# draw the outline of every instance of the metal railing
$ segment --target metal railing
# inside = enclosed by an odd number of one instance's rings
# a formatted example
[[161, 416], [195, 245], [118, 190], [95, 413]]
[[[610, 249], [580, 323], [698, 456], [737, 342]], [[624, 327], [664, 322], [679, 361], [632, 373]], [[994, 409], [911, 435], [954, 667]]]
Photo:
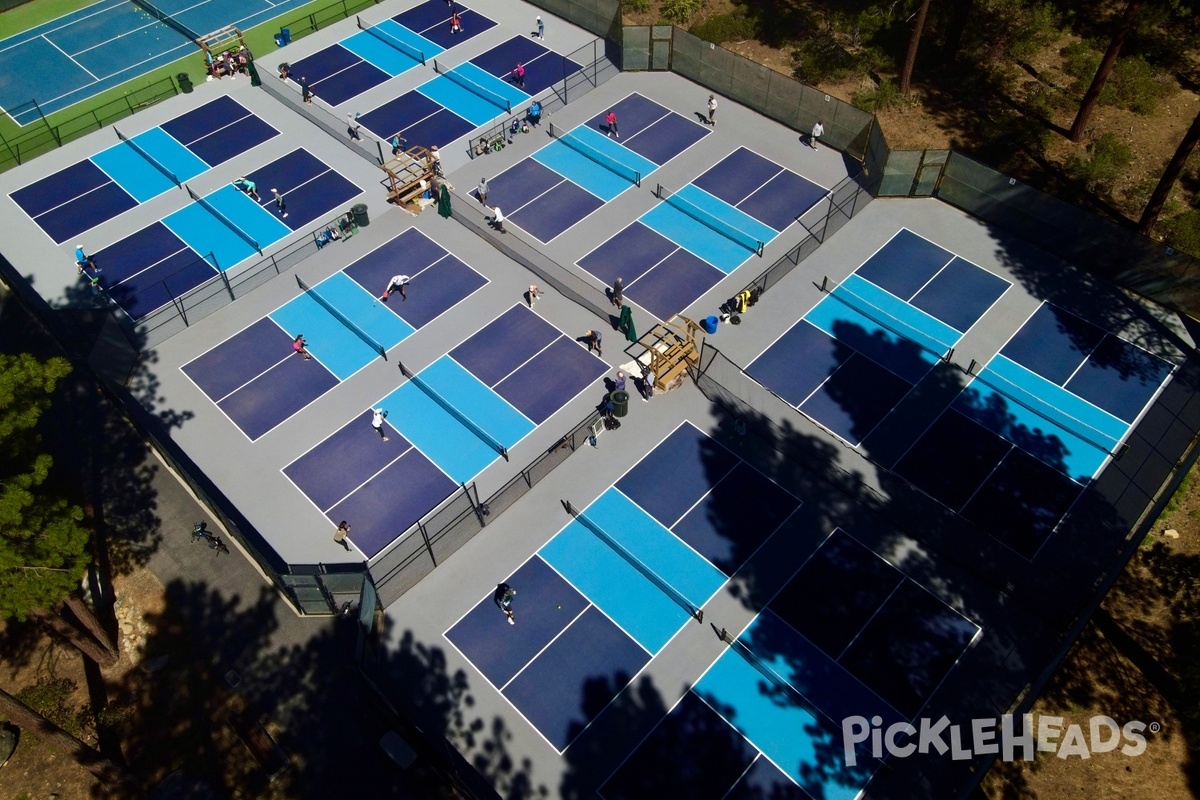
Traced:
[[180, 90], [171, 77], [165, 77], [143, 87], [74, 117], [52, 124], [47, 119], [36, 102], [31, 100], [22, 105], [8, 110], [9, 116], [18, 117], [29, 111], [35, 111], [40, 122], [14, 137], [5, 137], [0, 133], [0, 172], [60, 147], [67, 143], [134, 114], [141, 110], [177, 94]]
[[[142, 290], [138, 294], [150, 292], [165, 293], [171, 301], [136, 319], [113, 307], [112, 312], [137, 351], [144, 353], [188, 327], [313, 255], [325, 246], [324, 235], [327, 230], [338, 227], [337, 222], [345, 217], [347, 212], [343, 211], [339, 215], [311, 230], [301, 239], [249, 266], [229, 273], [220, 272], [200, 285], [183, 292], [172, 291], [171, 284], [173, 279], [190, 268], [185, 268]], [[132, 294], [121, 299], [128, 308], [137, 294]]]
[[413, 587], [506, 510], [577, 450], [588, 443], [600, 414], [592, 412], [482, 503], [475, 484], [464, 484], [437, 508], [412, 526], [369, 563], [369, 573], [381, 607], [386, 608]]

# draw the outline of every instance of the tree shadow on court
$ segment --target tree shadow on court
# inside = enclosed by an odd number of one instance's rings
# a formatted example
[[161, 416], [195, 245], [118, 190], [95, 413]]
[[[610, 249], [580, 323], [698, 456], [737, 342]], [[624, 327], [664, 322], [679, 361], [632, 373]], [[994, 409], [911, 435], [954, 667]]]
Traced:
[[[475, 701], [471, 688], [472, 680], [485, 680], [460, 669], [450, 669], [444, 649], [419, 641], [409, 629], [394, 637], [384, 629], [379, 634], [388, 644], [375, 661], [368, 660], [364, 667], [373, 685], [385, 696], [387, 707], [395, 712], [392, 722], [424, 760], [437, 765], [442, 774], [454, 774], [459, 788], [484, 797], [492, 793], [506, 799], [549, 797], [549, 790], [533, 778], [533, 763], [527, 758], [519, 758], [513, 753], [512, 733], [504, 719], [498, 716], [488, 718], [474, 710]], [[385, 626], [388, 617], [377, 624]]]
[[[941, 504], [929, 492], [942, 492], [937, 484], [923, 490], [891, 471], [924, 432], [960, 394], [966, 416], [1007, 433], [1027, 455], [1054, 471], [1066, 469], [1064, 442], [1023, 420], [1001, 397], [985, 401], [962, 391], [969, 378], [958, 368], [941, 364], [931, 367], [929, 357], [910, 343], [891, 344], [851, 326], [837, 331], [838, 339], [858, 345], [853, 349], [839, 344], [835, 364], [863, 350], [898, 374], [926, 376], [882, 419], [874, 385], [826, 383], [827, 398], [862, 442], [855, 448], [813, 430], [810, 421], [780, 400], [710, 360], [700, 381], [717, 418], [716, 438], [803, 502], [782, 543], [775, 536], [761, 547], [742, 545], [745, 496], [718, 480], [726, 469], [715, 444], [706, 462], [711, 465], [710, 521], [744, 565], [733, 577], [729, 588], [750, 612], [759, 613], [836, 528], [901, 569], [908, 579], [984, 630], [955, 667], [922, 650], [940, 634], [925, 630], [926, 642], [918, 646], [885, 636], [875, 643], [874, 664], [842, 664], [886, 701], [907, 695], [911, 705], [895, 704], [906, 718], [934, 697], [938, 715], [965, 724], [974, 717], [1009, 707], [1053, 665], [1075, 621], [1086, 612], [1097, 580], [1122, 565], [1115, 562], [1132, 524], [1096, 493], [1088, 493], [1072, 507], [1068, 525], [1055, 531], [1051, 521], [1042, 533], [1054, 546], [1049, 554], [1041, 540], [1025, 556]], [[772, 626], [756, 625], [742, 639], [753, 653], [784, 659], [789, 674], [780, 676], [799, 689], [828, 685], [828, 666], [812, 658], [788, 657], [797, 647]], [[948, 758], [925, 758], [919, 769], [907, 759], [880, 773], [876, 780], [916, 792], [921, 773], [944, 776], [961, 790], [967, 772]], [[814, 735], [814, 791], [821, 781], [856, 786], [856, 776], [846, 774], [840, 729]], [[1033, 492], [1006, 497], [1006, 502], [1035, 519], [1043, 496]], [[966, 460], [949, 478], [973, 466], [968, 446], [951, 441], [948, 453]], [[855, 586], [845, 586], [845, 594], [829, 596], [829, 603], [854, 605]], [[774, 697], [779, 689], [763, 679], [759, 690]], [[891, 663], [890, 688], [880, 683]], [[841, 664], [850, 649], [831, 655]], [[985, 462], [979, 481], [990, 476]]]
[[[1111, 369], [1124, 378], [1155, 378], [1156, 364], [1128, 350], [1113, 348], [1096, 349], [1097, 337], [1105, 331], [1111, 331], [1150, 354], [1177, 365], [1192, 348], [1168, 322], [1178, 323], [1173, 313], [1135, 298], [1116, 289], [1109, 281], [1119, 276], [1088, 271], [1097, 267], [1092, 264], [1072, 265], [1006, 232], [990, 227], [989, 231], [996, 245], [994, 254], [999, 263], [1010, 272], [1031, 296], [1056, 306], [1057, 328], [1083, 356], [1089, 354], [1096, 364]], [[1148, 293], [1162, 291], [1163, 285], [1157, 284], [1145, 287]], [[1082, 323], [1060, 310], [1083, 316], [1086, 321]]]

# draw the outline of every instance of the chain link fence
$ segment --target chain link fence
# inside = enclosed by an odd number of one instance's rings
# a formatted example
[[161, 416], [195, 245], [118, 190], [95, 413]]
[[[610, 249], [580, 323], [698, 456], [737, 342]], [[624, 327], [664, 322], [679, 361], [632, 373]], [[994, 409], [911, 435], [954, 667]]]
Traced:
[[10, 116], [20, 117], [31, 111], [36, 111], [38, 122], [15, 137], [0, 136], [0, 172], [16, 166], [136, 113], [141, 110], [179, 93], [179, 89], [172, 78], [165, 77], [143, 87], [74, 117], [50, 125], [34, 100], [7, 110]]
[[956, 152], [951, 152], [940, 173], [935, 196], [984, 221], [1010, 232], [1067, 261], [1081, 266], [1125, 288], [1185, 314], [1200, 316], [1200, 259], [1176, 251], [1135, 232], [1024, 184]]
[[535, 486], [574, 452], [588, 443], [600, 414], [593, 412], [489, 497], [481, 503], [475, 483], [464, 485], [427, 516], [418, 522], [369, 562], [369, 574], [381, 607], [385, 609], [413, 587]]
[[185, 291], [177, 291], [179, 283], [193, 266], [187, 267], [150, 286], [119, 299], [129, 307], [139, 294], [164, 294], [170, 301], [136, 319], [129, 317], [114, 304], [109, 308], [122, 328], [128, 332], [130, 341], [138, 352], [145, 353], [188, 327], [313, 255], [324, 246], [337, 246], [338, 240], [325, 244], [322, 235], [331, 228], [337, 229], [337, 223], [347, 212], [342, 213], [312, 230], [301, 239], [254, 264], [230, 274], [221, 272], [200, 285]]
[[[542, 120], [547, 121], [551, 115], [565, 107], [569, 102], [577, 100], [617, 75], [620, 71], [616, 64], [608, 57], [604, 40], [598, 39], [563, 57], [564, 80], [550, 87], [539, 97], [535, 98], [542, 106]], [[494, 152], [493, 144], [498, 141], [505, 142], [508, 137], [511, 117], [505, 117], [479, 135], [468, 140], [468, 154], [471, 159]], [[570, 72], [567, 60], [584, 66], [581, 70]]]

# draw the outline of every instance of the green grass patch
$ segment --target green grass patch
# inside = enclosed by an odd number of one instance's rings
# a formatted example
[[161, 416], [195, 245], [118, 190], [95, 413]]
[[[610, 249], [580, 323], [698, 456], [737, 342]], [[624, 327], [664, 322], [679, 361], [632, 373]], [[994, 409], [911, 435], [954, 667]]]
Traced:
[[1200, 256], [1200, 209], [1192, 209], [1160, 223], [1159, 228], [1166, 242], [1177, 250], [1194, 255]]
[[1186, 498], [1190, 493], [1194, 482], [1195, 472], [1193, 467], [1184, 477], [1176, 490], [1168, 501], [1160, 519], [1167, 515], [1177, 512]]
[[28, 2], [0, 14], [0, 39], [7, 38], [85, 7], [94, 4], [97, 0], [39, 0]]
[[36, 712], [77, 738], [83, 734], [85, 715], [80, 711], [69, 706], [68, 699], [76, 688], [76, 684], [68, 678], [49, 679], [41, 677], [36, 685], [24, 688], [15, 696]]
[[1123, 169], [1134, 160], [1130, 148], [1113, 133], [1105, 133], [1089, 146], [1086, 155], [1077, 153], [1067, 162], [1067, 171], [1069, 175], [1086, 186], [1089, 191], [1108, 186], [1119, 177]]
[[852, 96], [853, 105], [865, 111], [875, 113], [900, 107], [905, 103], [905, 99], [896, 84], [891, 79], [883, 79], [879, 85], [854, 92]]
[[692, 26], [688, 31], [707, 41], [719, 44], [757, 38], [759, 19], [748, 16], [742, 8], [731, 14], [720, 14], [714, 15]]

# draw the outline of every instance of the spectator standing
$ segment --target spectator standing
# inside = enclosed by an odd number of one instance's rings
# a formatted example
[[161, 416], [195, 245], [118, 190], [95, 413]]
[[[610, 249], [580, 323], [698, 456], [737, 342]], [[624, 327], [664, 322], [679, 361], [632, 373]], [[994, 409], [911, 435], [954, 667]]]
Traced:
[[819, 119], [814, 126], [811, 132], [810, 139], [810, 145], [812, 149], [817, 150], [817, 140], [824, 132], [823, 122]]
[[302, 93], [302, 99], [305, 104], [311, 104], [313, 96], [308, 83], [306, 77], [302, 76], [299, 81]]
[[623, 304], [623, 280], [621, 277], [617, 277], [613, 285], [611, 292], [611, 301], [613, 306], [620, 308]]
[[350, 524], [346, 520], [342, 520], [338, 525], [334, 535], [334, 540], [344, 548], [348, 552], [352, 549], [346, 540], [349, 534], [350, 528]]
[[544, 24], [542, 19], [539, 14], [536, 19], [537, 31], [537, 37], [540, 39], [544, 39], [545, 37], [544, 29], [545, 31]]
[[480, 203], [486, 206], [489, 189], [486, 178], [481, 178], [481, 179], [477, 187], [476, 195]]
[[656, 377], [654, 373], [648, 365], [642, 368], [642, 378], [640, 388], [640, 392], [642, 396], [644, 403], [653, 397], [654, 389], [654, 384]]
[[715, 127], [715, 115], [717, 108], [717, 102], [714, 95], [710, 94], [707, 102], [708, 116], [708, 124]]

